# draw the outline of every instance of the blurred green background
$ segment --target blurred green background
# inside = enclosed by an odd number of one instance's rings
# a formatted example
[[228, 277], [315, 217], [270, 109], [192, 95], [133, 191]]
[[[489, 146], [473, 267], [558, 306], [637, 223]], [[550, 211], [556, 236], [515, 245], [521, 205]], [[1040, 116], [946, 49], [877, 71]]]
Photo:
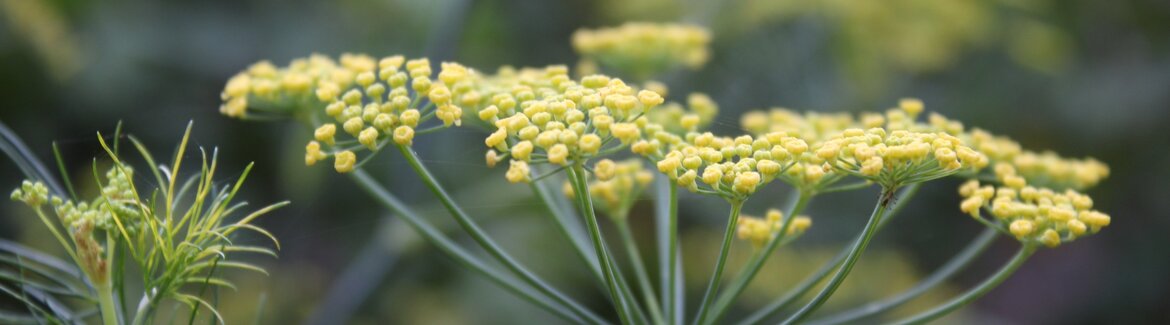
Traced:
[[[1039, 254], [1001, 287], [946, 322], [1017, 324], [1170, 323], [1170, 156], [1170, 2], [1155, 0], [1083, 1], [1030, 0], [740, 1], [663, 0], [541, 1], [534, 0], [340, 1], [219, 0], [161, 1], [0, 0], [0, 119], [21, 135], [41, 158], [51, 160], [50, 142], [58, 140], [76, 180], [86, 179], [91, 158], [101, 155], [94, 131], [111, 132], [118, 120], [160, 154], [169, 152], [188, 120], [195, 120], [194, 144], [219, 148], [224, 175], [237, 174], [249, 160], [258, 164], [242, 195], [256, 204], [290, 199], [294, 204], [262, 220], [283, 242], [280, 259], [256, 259], [272, 271], [269, 277], [239, 274], [240, 292], [225, 295], [222, 310], [231, 322], [251, 321], [260, 312], [264, 323], [545, 323], [557, 320], [461, 268], [416, 237], [330, 168], [302, 166], [305, 132], [291, 123], [242, 122], [218, 115], [219, 94], [227, 78], [255, 61], [268, 59], [280, 65], [312, 53], [430, 56], [433, 62], [451, 59], [491, 73], [498, 66], [576, 65], [568, 37], [578, 28], [616, 25], [626, 21], [681, 21], [709, 26], [714, 36], [711, 61], [699, 71], [678, 71], [663, 77], [676, 101], [691, 91], [706, 92], [721, 105], [714, 131], [735, 135], [741, 112], [772, 107], [829, 111], [885, 110], [902, 97], [921, 97], [931, 110], [1018, 140], [1027, 148], [1053, 150], [1072, 157], [1093, 156], [1112, 166], [1112, 176], [1089, 193], [1115, 221], [1099, 235]], [[525, 187], [505, 183], [502, 169], [488, 169], [482, 162], [481, 132], [468, 128], [417, 138], [415, 147], [434, 171], [502, 244], [538, 273], [598, 310], [609, 308], [602, 295]], [[943, 263], [982, 228], [958, 211], [957, 180], [929, 184], [903, 216], [882, 233], [827, 311], [893, 295]], [[815, 222], [809, 233], [775, 258], [739, 305], [741, 314], [770, 300], [833, 254], [863, 223], [875, 193], [865, 192], [818, 197], [809, 211]], [[691, 302], [697, 299], [713, 260], [725, 214], [724, 202], [685, 194], [682, 229]], [[371, 164], [398, 194], [438, 223], [450, 219], [397, 156], [385, 155]], [[1004, 238], [973, 267], [942, 288], [898, 311], [903, 314], [929, 306], [977, 282], [1009, 256], [1016, 244]], [[11, 238], [51, 251], [53, 245], [23, 207], [7, 200], [0, 204], [0, 238]], [[652, 256], [651, 205], [645, 201], [632, 216], [646, 256]], [[757, 215], [779, 204], [787, 189], [778, 184], [748, 204], [747, 213]], [[7, 161], [0, 163], [0, 188], [16, 187], [23, 176]], [[741, 241], [736, 251], [741, 262], [749, 251]]]

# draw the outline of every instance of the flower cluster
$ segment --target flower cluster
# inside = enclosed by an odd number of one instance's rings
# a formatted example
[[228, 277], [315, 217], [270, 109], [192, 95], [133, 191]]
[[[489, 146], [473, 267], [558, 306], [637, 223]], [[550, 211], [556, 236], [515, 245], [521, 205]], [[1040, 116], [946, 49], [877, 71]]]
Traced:
[[[497, 77], [485, 79], [483, 90], [487, 101], [477, 114], [481, 120], [491, 125], [494, 130], [483, 142], [489, 149], [486, 155], [487, 165], [492, 166], [504, 159], [510, 159], [510, 167], [506, 176], [510, 182], [524, 182], [530, 180], [528, 163], [548, 163], [564, 166], [608, 153], [641, 138], [640, 129], [649, 123], [644, 114], [665, 101], [660, 94], [647, 90], [640, 90], [625, 84], [622, 80], [599, 75], [586, 76], [577, 82], [569, 78], [567, 68], [561, 66], [519, 73], [500, 73]], [[616, 139], [618, 143], [607, 148]]]
[[[782, 212], [775, 209], [769, 209], [763, 218], [759, 218], [745, 215], [741, 216], [737, 221], [737, 235], [739, 239], [750, 241], [757, 248], [762, 247], [777, 235], [782, 230], [785, 220]], [[804, 233], [812, 224], [811, 218], [805, 216], [798, 216], [791, 221], [785, 234], [789, 236]]]
[[[20, 188], [15, 189], [11, 195], [12, 200], [23, 202], [33, 208], [37, 208], [47, 203], [62, 223], [74, 229], [88, 229], [87, 236], [95, 229], [114, 235], [119, 235], [123, 229], [129, 234], [135, 234], [140, 228], [143, 207], [138, 206], [139, 198], [132, 186], [133, 171], [129, 166], [118, 164], [106, 172], [106, 183], [101, 189], [101, 195], [90, 202], [77, 202], [48, 193], [46, 185], [41, 182], [24, 181]], [[115, 221], [115, 215], [120, 217]]]
[[[648, 113], [647, 116], [652, 123], [660, 125], [668, 132], [676, 134], [684, 134], [688, 132], [695, 132], [706, 129], [714, 120], [718, 112], [718, 105], [707, 95], [700, 93], [693, 93], [688, 95], [686, 105], [675, 102], [668, 102], [661, 107]], [[659, 93], [666, 96], [665, 89]]]
[[[937, 113], [931, 113], [925, 121], [917, 120], [925, 108], [922, 102], [915, 99], [902, 99], [897, 108], [887, 110], [884, 114], [870, 112], [862, 113], [856, 117], [843, 113], [826, 113], [809, 112], [802, 114], [779, 108], [766, 111], [748, 112], [741, 120], [741, 126], [753, 134], [764, 134], [770, 132], [783, 132], [804, 139], [815, 147], [823, 147], [825, 143], [841, 137], [844, 131], [860, 129], [869, 132], [878, 127], [891, 134], [901, 130], [921, 134], [930, 133], [943, 137], [953, 142], [956, 137], [961, 145], [971, 149], [986, 158], [979, 158], [974, 166], [981, 168], [986, 165], [1006, 163], [1014, 166], [1029, 182], [1046, 187], [1059, 188], [1085, 189], [1095, 185], [1108, 176], [1109, 170], [1106, 165], [1092, 158], [1077, 159], [1061, 157], [1051, 152], [1039, 153], [1023, 149], [1019, 143], [1007, 137], [999, 136], [978, 128], [967, 130], [961, 122], [951, 120]], [[962, 149], [966, 155], [970, 156], [968, 149]], [[952, 148], [957, 154], [959, 149]]]
[[221, 95], [223, 102], [219, 111], [228, 116], [240, 118], [248, 117], [251, 110], [268, 113], [287, 114], [293, 109], [309, 105], [315, 106], [320, 104], [315, 95], [316, 89], [325, 84], [330, 84], [339, 89], [351, 86], [355, 75], [361, 71], [370, 69], [374, 63], [372, 59], [366, 56], [345, 54], [337, 61], [325, 56], [316, 54], [307, 58], [295, 59], [286, 67], [281, 68], [268, 61], [260, 61], [229, 79]]
[[[305, 116], [316, 128], [313, 140], [306, 145], [305, 162], [308, 166], [333, 155], [335, 169], [339, 172], [349, 172], [358, 164], [356, 151], [367, 150], [375, 151], [392, 141], [399, 145], [411, 145], [420, 125], [435, 117], [442, 122], [431, 130], [461, 125], [462, 105], [477, 105], [481, 98], [475, 89], [476, 72], [456, 63], [442, 63], [437, 76], [432, 69], [431, 62], [425, 58], [408, 60], [402, 56], [391, 56], [379, 59], [367, 55], [345, 54], [336, 61], [321, 55], [293, 60], [288, 67], [278, 68], [265, 60], [230, 79], [223, 93], [224, 103], [220, 111], [232, 117], [246, 117], [247, 110], [251, 108]], [[340, 140], [336, 138], [341, 133], [347, 133], [352, 139]], [[336, 148], [328, 151], [323, 145]]]
[[[684, 139], [662, 130], [660, 126], [652, 125], [646, 129], [655, 130], [649, 139], [636, 142], [631, 149], [636, 153], [655, 161], [659, 170], [675, 183], [692, 191], [714, 194], [730, 199], [744, 200], [762, 186], [787, 173], [808, 150], [808, 145], [804, 140], [779, 133], [773, 133], [758, 138], [748, 135], [733, 138], [716, 136], [711, 133], [688, 133]], [[819, 180], [825, 174], [818, 168], [810, 168], [808, 174], [794, 175], [798, 178]], [[705, 189], [699, 189], [700, 182], [705, 185]]]
[[[645, 169], [641, 160], [637, 159], [630, 159], [620, 162], [615, 162], [609, 159], [602, 159], [593, 165], [593, 173], [595, 180], [589, 182], [588, 187], [594, 204], [602, 211], [613, 218], [620, 219], [625, 218], [637, 199], [653, 180], [653, 176], [649, 170]], [[566, 181], [564, 185], [564, 191], [567, 196], [574, 197], [574, 193], [571, 184]]]
[[[989, 185], [981, 185], [977, 180], [970, 180], [961, 187], [959, 193], [965, 198], [961, 205], [961, 210], [999, 230], [1012, 235], [1022, 242], [1038, 242], [1050, 247], [1055, 247], [1083, 236], [1097, 233], [1102, 228], [1109, 225], [1111, 220], [1109, 215], [1093, 210], [1093, 199], [1070, 188], [1061, 193], [1049, 189], [1029, 186], [1024, 178], [1010, 164], [998, 164], [995, 169], [999, 181], [1004, 185], [997, 187]], [[982, 216], [982, 210], [994, 217], [989, 221]]]
[[694, 69], [700, 67], [707, 61], [710, 55], [708, 48], [711, 38], [710, 32], [701, 27], [690, 25], [642, 23], [627, 23], [620, 26], [593, 30], [583, 29], [576, 31], [572, 37], [572, 44], [575, 50], [587, 60], [593, 60], [637, 79], [644, 79], [674, 68], [679, 65]]
[[988, 159], [983, 155], [964, 145], [961, 140], [946, 133], [927, 133], [898, 130], [888, 133], [883, 128], [872, 128], [868, 130], [854, 129], [846, 129], [838, 138], [824, 142], [815, 151], [816, 157], [825, 160], [826, 165], [838, 170], [890, 187], [923, 182], [951, 175], [965, 168], [978, 169], [988, 165]]
[[[335, 155], [335, 170], [343, 173], [352, 171], [356, 164], [355, 150], [367, 149], [374, 152], [392, 141], [399, 145], [408, 146], [412, 144], [418, 127], [432, 118], [438, 118], [443, 124], [435, 126], [434, 130], [461, 125], [462, 105], [474, 105], [481, 99], [474, 89], [475, 72], [456, 63], [443, 63], [437, 77], [432, 70], [431, 63], [425, 58], [407, 60], [401, 56], [392, 56], [378, 60], [375, 66], [373, 59], [367, 57], [369, 64], [365, 65], [354, 77], [355, 88], [344, 92], [339, 84], [325, 83], [318, 87], [316, 93], [318, 100], [328, 103], [324, 107], [324, 113], [335, 121], [321, 124], [314, 132], [315, 141], [310, 141], [306, 147], [305, 163], [311, 165], [329, 155], [321, 151], [321, 144], [343, 147]], [[357, 140], [357, 146], [345, 147], [335, 139], [339, 126], [342, 131]]]

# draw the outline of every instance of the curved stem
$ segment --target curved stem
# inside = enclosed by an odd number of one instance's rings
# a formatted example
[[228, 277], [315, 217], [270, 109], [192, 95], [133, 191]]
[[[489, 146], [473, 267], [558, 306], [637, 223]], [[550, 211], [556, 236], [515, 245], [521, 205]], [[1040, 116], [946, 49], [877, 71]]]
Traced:
[[[357, 185], [374, 197], [377, 201], [400, 217], [425, 239], [434, 245], [449, 256], [456, 262], [469, 269], [484, 276], [501, 287], [567, 321], [581, 323], [586, 321], [560, 304], [554, 304], [543, 294], [522, 283], [491, 268], [459, 246], [407, 206], [379, 184], [365, 171], [359, 169], [354, 171], [350, 175]], [[598, 319], [589, 319], [590, 323], [606, 323]]]
[[[737, 324], [755, 324], [760, 322], [787, 307], [798, 298], [805, 294], [826, 277], [844, 261], [850, 251], [849, 247], [845, 247], [835, 256], [790, 291], [779, 297], [765, 307], [757, 311]], [[894, 201], [892, 208], [884, 219], [879, 222], [878, 229], [882, 228], [901, 212], [910, 200], [919, 190], [921, 183], [906, 186]]]
[[433, 176], [422, 164], [417, 155], [409, 146], [397, 145], [400, 150], [414, 170], [433, 193], [437, 196], [448, 211], [475, 241], [497, 260], [523, 281], [531, 285], [540, 291], [548, 295], [558, 302], [567, 306], [576, 313], [586, 318], [599, 319], [596, 315], [540, 279], [508, 254], [491, 239], [486, 234], [454, 201]]
[[734, 301], [754, 278], [771, 255], [784, 241], [792, 220], [803, 211], [813, 196], [811, 192], [797, 190], [795, 201], [786, 213], [784, 222], [776, 235], [768, 241], [764, 248], [751, 258], [747, 265], [728, 289], [717, 301], [715, 311], [707, 321], [714, 323], [722, 317]]
[[634, 268], [635, 275], [639, 283], [646, 306], [652, 319], [655, 324], [663, 324], [664, 321], [660, 307], [644, 263], [640, 254], [634, 237], [630, 229], [629, 224], [626, 218], [622, 217], [620, 222], [616, 223], [620, 234], [627, 252], [627, 256], [630, 260]]
[[600, 263], [603, 272], [605, 276], [608, 289], [622, 323], [627, 324], [632, 323], [627, 307], [627, 302], [619, 291], [615, 269], [612, 264], [605, 244], [602, 237], [585, 178], [585, 171], [581, 161], [576, 161], [568, 171], [571, 183], [580, 209], [586, 220], [592, 242]]
[[792, 324], [801, 321], [810, 315], [825, 303], [832, 295], [849, 274], [853, 267], [864, 251], [875, 233], [878, 225], [893, 196], [895, 188], [883, 188], [877, 204], [865, 227], [841, 266], [823, 289], [807, 304], [786, 320], [782, 324]]
[[1010, 277], [1037, 249], [1037, 245], [1033, 243], [1025, 243], [1011, 260], [994, 274], [975, 287], [971, 289], [962, 295], [932, 309], [896, 322], [894, 324], [922, 324], [946, 315], [968, 304], [981, 297]]
[[705, 318], [709, 310], [709, 306], [713, 301], [720, 282], [727, 257], [735, 231], [740, 211], [744, 202], [743, 200], [735, 200], [731, 202], [731, 210], [721, 248], [720, 254], [717, 259], [715, 269], [709, 281], [708, 286], [701, 302], [698, 313], [694, 321], [695, 325], [701, 323]]
[[812, 324], [842, 324], [866, 318], [895, 308], [925, 293], [951, 277], [968, 266], [992, 244], [998, 236], [998, 232], [994, 229], [986, 229], [958, 254], [929, 276], [911, 288], [895, 296], [879, 301], [867, 304], [835, 315], [825, 319], [813, 321]]

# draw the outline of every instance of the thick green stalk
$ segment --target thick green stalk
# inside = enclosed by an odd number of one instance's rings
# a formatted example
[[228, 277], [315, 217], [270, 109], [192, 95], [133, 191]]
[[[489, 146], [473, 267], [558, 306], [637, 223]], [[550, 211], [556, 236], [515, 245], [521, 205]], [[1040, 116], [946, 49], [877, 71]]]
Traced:
[[523, 281], [531, 285], [540, 291], [548, 295], [558, 302], [570, 308], [577, 314], [587, 318], [597, 318], [593, 313], [571, 299], [539, 278], [499, 247], [454, 201], [422, 163], [415, 152], [409, 146], [397, 146], [413, 169], [432, 192], [437, 196], [448, 211], [473, 239], [492, 256]]
[[727, 291], [717, 299], [716, 306], [707, 323], [715, 323], [724, 315], [735, 300], [746, 288], [762, 268], [765, 262], [780, 245], [786, 236], [791, 223], [799, 213], [803, 211], [813, 196], [810, 192], [796, 190], [796, 199], [784, 216], [784, 222], [775, 237], [771, 238], [764, 248], [755, 254]]
[[962, 295], [932, 309], [896, 322], [895, 324], [923, 324], [946, 315], [968, 304], [981, 297], [1010, 277], [1035, 251], [1038, 246], [1034, 243], [1025, 243], [1011, 260], [995, 273], [977, 286], [971, 289]]
[[583, 319], [561, 304], [555, 304], [545, 295], [518, 281], [491, 268], [485, 263], [459, 246], [419, 215], [384, 188], [365, 171], [359, 169], [354, 171], [350, 175], [357, 185], [371, 195], [381, 204], [403, 219], [418, 233], [424, 238], [449, 256], [456, 262], [469, 269], [484, 276], [501, 287], [567, 321], [578, 323], [587, 322], [601, 324], [607, 323], [599, 319]]
[[786, 320], [782, 324], [792, 324], [803, 320], [820, 307], [828, 300], [849, 274], [853, 267], [868, 245], [893, 197], [895, 188], [883, 188], [877, 204], [865, 227], [852, 247], [842, 266], [834, 275], [826, 286], [807, 304]]
[[619, 286], [613, 265], [602, 236], [587, 186], [584, 167], [581, 161], [576, 161], [568, 171], [578, 205], [586, 220], [587, 227], [606, 280], [606, 284], [619, 316], [623, 324], [632, 324], [630, 313], [627, 309], [627, 301], [619, 291]]
[[96, 287], [99, 300], [99, 308], [100, 308], [104, 325], [115, 325], [119, 324], [116, 306], [114, 299], [112, 282], [110, 280], [110, 269], [108, 265], [114, 263], [114, 257], [117, 246], [117, 242], [111, 234], [107, 233], [106, 252], [105, 262], [108, 264], [104, 271], [99, 271], [104, 274], [95, 274], [90, 276], [98, 276], [102, 278], [92, 279]]
[[962, 251], [929, 276], [911, 288], [895, 296], [879, 301], [871, 303], [843, 312], [822, 320], [816, 320], [811, 324], [841, 324], [855, 321], [879, 314], [897, 307], [925, 293], [951, 277], [968, 266], [990, 246], [999, 235], [995, 229], [987, 228]]
[[726, 260], [731, 244], [732, 240], [735, 235], [735, 231], [741, 208], [744, 202], [743, 200], [734, 200], [730, 202], [731, 204], [731, 209], [720, 252], [716, 262], [715, 269], [709, 281], [707, 288], [700, 305], [698, 313], [694, 321], [695, 324], [699, 324], [705, 319], [708, 312], [718, 290]]
[[650, 315], [655, 324], [664, 324], [664, 318], [644, 263], [640, 254], [634, 237], [630, 229], [626, 216], [622, 216], [616, 224], [627, 252], [627, 256], [630, 260], [634, 268], [635, 275], [639, 283], [642, 295]]
[[114, 301], [112, 286], [108, 283], [106, 284], [97, 286], [97, 292], [99, 300], [99, 305], [104, 325], [117, 325], [119, 324]]

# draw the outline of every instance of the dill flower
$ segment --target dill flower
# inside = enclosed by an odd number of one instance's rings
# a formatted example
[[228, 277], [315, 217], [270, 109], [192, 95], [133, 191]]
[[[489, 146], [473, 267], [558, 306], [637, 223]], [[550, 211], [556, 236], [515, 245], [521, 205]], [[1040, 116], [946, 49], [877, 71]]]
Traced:
[[634, 144], [632, 151], [655, 161], [659, 170], [678, 185], [694, 192], [718, 195], [730, 200], [744, 200], [759, 188], [784, 175], [792, 167], [800, 162], [801, 154], [808, 150], [804, 140], [777, 133], [758, 138], [747, 135], [734, 138], [716, 136], [711, 133], [689, 133], [683, 138], [661, 130], [661, 126], [649, 125], [645, 128], [650, 131], [647, 138]]
[[676, 67], [699, 68], [708, 60], [710, 53], [708, 48], [711, 38], [710, 32], [702, 27], [691, 25], [643, 23], [633, 22], [614, 27], [595, 29], [579, 29], [572, 36], [572, 47], [587, 61], [595, 61], [612, 68], [636, 79], [644, 80]]
[[[222, 95], [224, 103], [220, 110], [227, 116], [246, 118], [249, 109], [295, 116], [304, 119], [316, 127], [314, 134], [315, 145], [311, 143], [306, 147], [306, 164], [311, 165], [330, 156], [335, 157], [335, 167], [340, 172], [348, 172], [358, 165], [356, 155], [363, 151], [377, 151], [388, 143], [410, 146], [416, 134], [462, 125], [463, 105], [476, 105], [480, 99], [474, 83], [480, 78], [475, 71], [456, 63], [444, 62], [436, 74], [427, 58], [407, 60], [404, 56], [391, 56], [379, 59], [364, 55], [344, 54], [336, 61], [321, 55], [295, 60], [286, 67], [277, 67], [266, 61], [258, 63], [229, 80]], [[418, 129], [433, 118], [440, 122], [426, 129]], [[332, 148], [328, 150], [321, 149], [321, 143]], [[349, 139], [336, 139], [347, 134]]]
[[[961, 186], [959, 192], [964, 198], [960, 207], [962, 211], [969, 214], [978, 221], [1003, 233], [1008, 234], [1023, 242], [1036, 242], [1051, 247], [1056, 247], [1063, 243], [1070, 242], [1081, 237], [1097, 233], [1111, 222], [1111, 216], [1093, 209], [1093, 202], [1090, 197], [1071, 189], [1066, 190], [1062, 193], [1046, 188], [1030, 187], [1019, 178], [1009, 182], [1015, 174], [1005, 168], [1000, 178], [1002, 182], [1014, 184], [1001, 186], [981, 185], [977, 180], [971, 180]], [[990, 218], [984, 217], [984, 213], [989, 214]]]
[[[769, 209], [763, 218], [743, 215], [737, 220], [736, 232], [738, 239], [750, 241], [756, 249], [761, 248], [777, 235], [780, 232], [785, 220], [782, 212], [776, 209]], [[786, 233], [787, 236], [803, 234], [812, 224], [811, 219], [806, 216], [799, 216], [792, 220]]]
[[315, 54], [307, 58], [294, 59], [287, 67], [279, 67], [268, 61], [260, 61], [229, 79], [221, 95], [223, 103], [220, 108], [220, 112], [225, 115], [238, 118], [246, 118], [255, 113], [266, 115], [294, 115], [295, 111], [309, 107], [315, 107], [340, 94], [343, 89], [352, 85], [355, 74], [370, 69], [375, 63], [369, 56], [345, 54], [337, 61], [323, 55]]
[[[498, 153], [495, 159], [508, 159], [530, 163], [547, 163], [564, 166], [591, 158], [604, 156], [637, 140], [642, 136], [642, 127], [649, 123], [644, 115], [664, 102], [661, 95], [655, 92], [630, 86], [619, 79], [601, 75], [587, 76], [575, 81], [568, 77], [568, 69], [562, 66], [553, 66], [540, 69], [529, 68], [518, 70], [503, 67], [497, 74], [483, 78], [476, 91], [485, 99], [476, 106], [467, 106], [478, 111], [476, 115], [492, 131], [483, 141], [489, 151]], [[509, 180], [524, 181], [522, 177], [509, 177]], [[488, 159], [489, 166], [494, 164]]]
[[714, 120], [718, 112], [718, 105], [706, 95], [701, 93], [693, 93], [687, 96], [687, 102], [685, 106], [676, 102], [669, 102], [646, 114], [651, 122], [660, 125], [668, 132], [679, 134], [684, 134], [688, 132], [697, 132], [706, 129]]
[[817, 157], [825, 160], [826, 165], [849, 174], [878, 183], [888, 188], [927, 181], [951, 175], [962, 170], [977, 170], [987, 165], [988, 161], [985, 156], [964, 145], [960, 139], [943, 132], [929, 133], [900, 130], [887, 133], [885, 129], [873, 128], [868, 130], [852, 129], [845, 130], [839, 138], [827, 141], [814, 150]]

